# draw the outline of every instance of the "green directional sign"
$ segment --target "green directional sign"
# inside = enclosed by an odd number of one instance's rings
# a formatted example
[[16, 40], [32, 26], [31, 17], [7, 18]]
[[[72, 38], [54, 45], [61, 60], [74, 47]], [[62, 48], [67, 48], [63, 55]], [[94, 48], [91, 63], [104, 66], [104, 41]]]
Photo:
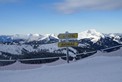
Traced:
[[78, 46], [78, 42], [59, 42], [58, 45], [58, 47], [68, 47], [73, 46], [71, 47], [75, 46]]
[[69, 38], [67, 39], [72, 38], [78, 38], [78, 33], [70, 33], [66, 34], [59, 34], [58, 37], [60, 39], [64, 39]]

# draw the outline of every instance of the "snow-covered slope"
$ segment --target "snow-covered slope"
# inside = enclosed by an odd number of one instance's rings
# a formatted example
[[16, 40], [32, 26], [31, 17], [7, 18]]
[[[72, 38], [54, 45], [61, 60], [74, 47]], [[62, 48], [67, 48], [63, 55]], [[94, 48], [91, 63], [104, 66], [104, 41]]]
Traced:
[[[63, 52], [61, 53], [66, 53], [66, 49], [65, 51], [64, 48], [62, 48], [58, 47], [58, 43], [53, 43], [51, 44], [47, 44], [39, 45], [38, 48], [35, 49], [33, 46], [29, 45], [24, 45], [26, 44], [20, 45], [10, 45], [0, 44], [0, 52], [4, 52], [9, 53], [15, 55], [23, 55], [22, 52], [23, 49], [27, 50], [29, 52], [34, 52], [34, 51], [38, 52], [42, 50], [47, 50], [45, 51], [52, 52], [57, 51], [58, 54], [58, 49], [62, 49], [60, 53]], [[70, 47], [68, 48], [71, 50], [75, 53], [78, 52], [76, 50]], [[71, 51], [70, 53], [69, 51], [70, 55], [74, 55]]]
[[92, 57], [101, 56], [114, 57], [122, 57], [122, 53], [121, 55], [122, 51], [122, 46], [121, 48], [115, 51], [109, 52], [110, 53], [106, 52], [96, 51], [98, 52], [93, 55], [89, 57]]
[[15, 55], [22, 55], [22, 50], [23, 48], [30, 52], [32, 52], [36, 50], [30, 45], [8, 45], [0, 44], [0, 51], [3, 52], [9, 53]]
[[3, 82], [92, 82], [122, 82], [122, 77], [121, 79], [122, 73], [122, 57], [112, 57], [100, 56], [96, 56], [94, 57], [88, 58], [72, 63], [56, 66], [50, 66], [50, 67], [45, 65], [40, 68], [36, 69], [24, 70], [8, 70], [0, 71], [0, 81]]

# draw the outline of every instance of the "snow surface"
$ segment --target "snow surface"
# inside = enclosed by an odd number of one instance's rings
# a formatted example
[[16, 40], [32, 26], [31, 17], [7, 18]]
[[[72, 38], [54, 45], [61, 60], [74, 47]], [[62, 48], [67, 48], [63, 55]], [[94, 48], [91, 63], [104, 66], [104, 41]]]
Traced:
[[122, 48], [118, 49], [120, 50], [113, 51], [108, 53], [109, 52], [102, 52], [98, 51], [94, 56], [96, 55], [107, 56], [111, 57], [114, 56], [121, 56], [122, 58]]
[[[64, 64], [67, 62], [64, 60], [60, 59], [52, 63], [38, 64], [25, 64], [18, 62], [18, 61], [13, 64], [4, 66], [0, 66], [0, 70], [4, 70], [2, 71], [9, 70], [22, 70], [33, 69], [42, 67], [47, 66], [54, 66]], [[71, 62], [70, 61], [70, 63], [71, 63]]]
[[[122, 57], [120, 56], [105, 56], [99, 55], [99, 51], [94, 57], [89, 57], [72, 63], [59, 65], [55, 66], [47, 66], [45, 65], [39, 68], [26, 70], [1, 70], [0, 73], [0, 81], [3, 82], [122, 82], [122, 77], [121, 79], [122, 73]], [[110, 54], [114, 54], [116, 53], [112, 53]], [[117, 53], [120, 54], [119, 52]], [[118, 50], [120, 51], [122, 50]]]

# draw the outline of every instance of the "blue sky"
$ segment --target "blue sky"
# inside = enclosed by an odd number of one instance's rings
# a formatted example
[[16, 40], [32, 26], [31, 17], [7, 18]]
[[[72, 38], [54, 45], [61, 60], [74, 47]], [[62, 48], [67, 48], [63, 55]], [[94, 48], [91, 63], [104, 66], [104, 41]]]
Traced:
[[122, 1], [120, 0], [0, 0], [0, 34], [6, 35], [11, 34], [26, 34], [33, 33], [31, 34], [37, 33], [41, 34], [54, 33], [56, 34], [61, 33], [66, 31], [73, 32], [81, 32], [90, 29], [95, 29], [100, 32], [105, 33], [122, 33], [122, 5], [121, 7]]

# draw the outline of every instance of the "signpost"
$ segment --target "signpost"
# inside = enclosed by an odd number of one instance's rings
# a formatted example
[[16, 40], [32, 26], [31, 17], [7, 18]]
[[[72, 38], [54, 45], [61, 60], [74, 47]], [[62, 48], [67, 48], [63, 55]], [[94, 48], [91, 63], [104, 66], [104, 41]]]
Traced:
[[73, 46], [78, 46], [78, 42], [69, 42], [69, 38], [71, 41], [71, 39], [78, 38], [78, 33], [69, 33], [67, 32], [63, 34], [59, 34], [58, 37], [60, 39], [65, 39], [65, 42], [60, 42], [58, 43], [58, 47], [66, 47], [67, 53], [67, 63], [69, 63], [69, 51], [68, 47]]

